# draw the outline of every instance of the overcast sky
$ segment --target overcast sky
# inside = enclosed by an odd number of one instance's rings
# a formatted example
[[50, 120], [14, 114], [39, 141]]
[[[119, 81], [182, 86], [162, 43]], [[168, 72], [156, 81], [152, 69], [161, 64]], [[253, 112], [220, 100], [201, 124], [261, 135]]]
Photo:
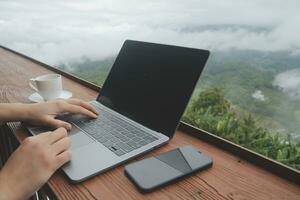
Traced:
[[[53, 65], [63, 62], [75, 61], [83, 57], [87, 57], [91, 59], [101, 59], [117, 53], [125, 39], [133, 39], [211, 49], [226, 50], [231, 48], [242, 49], [250, 49], [266, 51], [288, 50], [295, 54], [300, 54], [300, 0], [294, 0], [199, 0], [105, 0], [101, 1], [91, 0], [75, 0], [69, 1], [53, 0], [49, 1], [39, 0], [0, 0], [0, 44], [21, 52], [47, 63]], [[204, 25], [220, 25], [224, 24], [249, 25], [233, 27], [223, 25], [218, 28], [208, 27]]]

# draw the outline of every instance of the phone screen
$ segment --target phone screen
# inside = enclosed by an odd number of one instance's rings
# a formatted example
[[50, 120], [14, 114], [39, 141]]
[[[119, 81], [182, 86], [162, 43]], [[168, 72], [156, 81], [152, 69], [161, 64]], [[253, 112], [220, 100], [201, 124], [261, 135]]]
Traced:
[[178, 148], [168, 152], [160, 154], [161, 155], [154, 157], [157, 159], [165, 163], [166, 164], [175, 168], [179, 171], [183, 173], [187, 173], [193, 170], [188, 162], [189, 161], [185, 159], [185, 155], [184, 154], [181, 150], [182, 149]]
[[125, 166], [125, 172], [128, 176], [138, 188], [141, 192], [147, 192], [171, 182], [177, 180], [182, 177], [189, 175], [199, 170], [207, 168], [211, 166], [213, 161], [212, 161], [211, 157], [199, 151], [190, 145], [182, 147], [166, 152], [154, 157], [147, 158]]

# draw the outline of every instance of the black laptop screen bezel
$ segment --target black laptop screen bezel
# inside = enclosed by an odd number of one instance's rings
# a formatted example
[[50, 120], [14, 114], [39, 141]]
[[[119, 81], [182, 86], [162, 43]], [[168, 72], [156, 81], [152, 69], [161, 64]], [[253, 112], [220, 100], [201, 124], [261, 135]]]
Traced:
[[[102, 88], [97, 98], [97, 101], [109, 108], [141, 124], [153, 130], [161, 133], [171, 138], [173, 137], [180, 120], [189, 101], [199, 78], [209, 56], [209, 51], [205, 50], [183, 47], [137, 41], [130, 40], [126, 40], [123, 45], [113, 65], [107, 78], [104, 83]], [[155, 107], [154, 105], [150, 110], [147, 110], [149, 119], [145, 120], [147, 117], [147, 113], [138, 113], [139, 111], [134, 113], [122, 108], [122, 106], [115, 105], [108, 96], [109, 95], [115, 99], [117, 98], [112, 96], [118, 96], [118, 101], [122, 98], [124, 99], [123, 95], [127, 95], [130, 94], [129, 89], [122, 88], [116, 93], [116, 88], [111, 88], [113, 83], [118, 82], [117, 78], [122, 79], [122, 77], [118, 73], [123, 70], [122, 67], [126, 67], [126, 61], [134, 62], [130, 52], [143, 56], [142, 50], [149, 54], [156, 55], [160, 53], [164, 54], [165, 53], [169, 58], [161, 58], [162, 62], [165, 59], [167, 64], [171, 58], [179, 62], [190, 62], [185, 59], [193, 59], [192, 63], [189, 64], [191, 69], [196, 74], [191, 74], [191, 77], [186, 77], [188, 83], [188, 87], [184, 88], [185, 90], [179, 92], [185, 97], [177, 96], [181, 101], [179, 105], [174, 106], [176, 116], [172, 116], [166, 117], [167, 115], [162, 118], [158, 114], [156, 119], [148, 112], [152, 112]], [[119, 87], [124, 87], [125, 83], [127, 82], [114, 84], [119, 84]], [[170, 51], [175, 55], [167, 55]], [[182, 84], [178, 84], [179, 91]], [[164, 120], [165, 124], [157, 120]], [[183, 70], [181, 75], [185, 75]], [[149, 56], [145, 56], [149, 60]], [[161, 88], [160, 84], [157, 88]], [[151, 84], [155, 84], [153, 81]], [[171, 104], [176, 102], [170, 102]]]

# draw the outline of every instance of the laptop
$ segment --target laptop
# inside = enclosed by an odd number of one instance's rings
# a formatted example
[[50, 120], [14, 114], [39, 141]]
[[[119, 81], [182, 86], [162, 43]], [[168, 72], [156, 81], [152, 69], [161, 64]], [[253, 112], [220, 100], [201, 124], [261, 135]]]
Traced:
[[[72, 114], [66, 113], [59, 116], [59, 118], [72, 123], [73, 127], [70, 133], [71, 142], [72, 160], [64, 165], [62, 169], [71, 181], [76, 182], [80, 182], [109, 169], [134, 157], [149, 151], [166, 143], [173, 137], [182, 115], [187, 105], [209, 55], [209, 51], [205, 50], [174, 46], [129, 40], [126, 40], [123, 45], [96, 100], [90, 102], [97, 110], [100, 113], [97, 119], [91, 119], [78, 114]], [[46, 127], [35, 127], [26, 125], [30, 132], [34, 135], [50, 130]]]

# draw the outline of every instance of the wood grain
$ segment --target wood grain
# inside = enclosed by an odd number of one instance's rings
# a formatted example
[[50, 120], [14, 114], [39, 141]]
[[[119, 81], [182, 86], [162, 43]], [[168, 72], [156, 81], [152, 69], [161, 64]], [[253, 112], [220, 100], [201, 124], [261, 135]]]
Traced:
[[[71, 184], [61, 171], [55, 173], [45, 186], [49, 193], [50, 197], [60, 199], [148, 199], [285, 199], [287, 200], [300, 199], [300, 186], [279, 177], [271, 173], [219, 148], [183, 132], [177, 131], [175, 136], [170, 143], [135, 159], [130, 162], [161, 153], [186, 144], [191, 144], [212, 156], [214, 160], [214, 164], [212, 168], [198, 173], [179, 182], [165, 187], [149, 194], [141, 194], [127, 178], [124, 174], [124, 167], [120, 166], [101, 174], [82, 183], [76, 184]], [[23, 57], [17, 55], [0, 47], [0, 102], [24, 102], [28, 103], [28, 96], [33, 92], [27, 84], [28, 79], [42, 74], [51, 73], [51, 71]], [[96, 98], [97, 92], [67, 78], [63, 78], [64, 88], [73, 92], [74, 97], [81, 98], [85, 100], [91, 100]], [[20, 142], [29, 135], [20, 123], [8, 123], [9, 132], [13, 133]]]

